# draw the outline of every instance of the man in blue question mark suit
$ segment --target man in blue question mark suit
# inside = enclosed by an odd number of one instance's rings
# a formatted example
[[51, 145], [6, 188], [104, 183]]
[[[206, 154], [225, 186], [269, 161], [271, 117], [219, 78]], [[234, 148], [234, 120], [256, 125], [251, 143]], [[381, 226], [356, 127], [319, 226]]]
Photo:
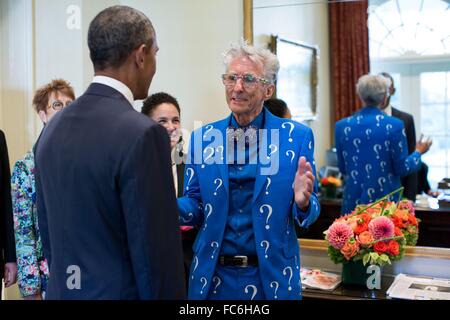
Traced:
[[367, 204], [401, 187], [400, 178], [418, 170], [421, 165], [421, 155], [428, 151], [431, 145], [431, 141], [419, 141], [416, 145], [416, 150], [408, 156], [408, 148], [403, 121], [394, 117], [385, 115], [379, 108], [386, 102], [389, 83], [382, 75], [364, 75], [357, 82], [357, 92], [364, 105], [362, 109], [352, 115], [337, 122], [335, 129], [335, 141], [338, 159], [338, 165], [341, 172], [345, 177], [343, 203], [341, 214], [346, 214], [351, 212], [357, 204]]
[[185, 196], [178, 199], [181, 223], [199, 226], [200, 230], [194, 246], [194, 256], [189, 277], [189, 299], [255, 299], [301, 299], [299, 248], [293, 223], [299, 223], [304, 227], [311, 225], [318, 217], [320, 208], [316, 193], [313, 134], [311, 129], [293, 121], [276, 117], [263, 107], [263, 103], [272, 96], [279, 63], [276, 56], [266, 49], [257, 49], [243, 42], [232, 45], [225, 55], [226, 73], [222, 75], [228, 105], [232, 112], [229, 117], [196, 130], [192, 135], [185, 174]]

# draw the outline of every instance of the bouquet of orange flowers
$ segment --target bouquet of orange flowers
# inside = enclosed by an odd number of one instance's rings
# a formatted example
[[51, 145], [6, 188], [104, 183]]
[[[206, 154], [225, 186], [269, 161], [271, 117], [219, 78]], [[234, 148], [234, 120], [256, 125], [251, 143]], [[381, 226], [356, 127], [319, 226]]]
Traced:
[[341, 187], [342, 183], [341, 179], [331, 176], [327, 176], [329, 177], [325, 177], [320, 180], [321, 187], [323, 190], [325, 196], [329, 198], [335, 198], [336, 196], [338, 186], [339, 187]]
[[327, 177], [325, 177], [321, 179], [321, 185], [325, 187], [328, 186], [340, 187], [342, 184], [342, 183], [341, 179], [331, 176]]
[[328, 254], [335, 263], [342, 263], [348, 261], [356, 261], [361, 260], [365, 266], [368, 263], [382, 266], [386, 264], [391, 264], [391, 261], [399, 260], [404, 256], [405, 245], [414, 245], [417, 243], [419, 227], [418, 229], [419, 220], [415, 216], [415, 212], [412, 202], [408, 200], [402, 200], [397, 203], [388, 201], [388, 196], [399, 191], [397, 190], [387, 196], [369, 205], [358, 205], [353, 212], [337, 219], [333, 223], [324, 233], [328, 246]]

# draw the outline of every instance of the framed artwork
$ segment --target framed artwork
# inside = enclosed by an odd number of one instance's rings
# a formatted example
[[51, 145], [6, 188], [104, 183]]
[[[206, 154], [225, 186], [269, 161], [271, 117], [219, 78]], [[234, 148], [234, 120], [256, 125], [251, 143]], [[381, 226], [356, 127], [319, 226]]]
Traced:
[[299, 121], [311, 120], [315, 119], [317, 107], [317, 95], [318, 73], [317, 68], [318, 52], [318, 48], [304, 43], [296, 42], [280, 38], [277, 36], [271, 36], [269, 47], [270, 50], [277, 55], [280, 63], [280, 68], [276, 82], [276, 90], [274, 96], [285, 101], [290, 109], [293, 119]]

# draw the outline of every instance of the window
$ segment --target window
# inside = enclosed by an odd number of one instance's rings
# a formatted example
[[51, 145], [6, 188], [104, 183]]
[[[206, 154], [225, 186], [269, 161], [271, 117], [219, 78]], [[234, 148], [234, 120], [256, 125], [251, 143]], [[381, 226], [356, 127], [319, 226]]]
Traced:
[[391, 105], [414, 115], [417, 140], [421, 134], [433, 138], [433, 144], [429, 152], [423, 156], [423, 161], [429, 165], [428, 178], [432, 188], [437, 188], [437, 182], [444, 178], [450, 176], [450, 69], [450, 1], [438, 0], [369, 0], [369, 30], [371, 69], [372, 73], [387, 72], [393, 76], [396, 89], [396, 93], [391, 100]]
[[450, 10], [450, 2], [441, 0], [381, 0], [376, 1], [372, 0], [369, 7], [369, 21], [371, 57], [391, 57], [407, 55], [427, 55], [446, 54], [450, 53], [450, 32], [449, 28]]

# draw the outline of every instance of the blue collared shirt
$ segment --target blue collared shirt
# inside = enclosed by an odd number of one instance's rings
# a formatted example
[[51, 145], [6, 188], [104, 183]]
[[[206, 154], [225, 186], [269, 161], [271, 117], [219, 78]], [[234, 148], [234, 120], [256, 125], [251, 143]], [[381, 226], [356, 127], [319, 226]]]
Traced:
[[[221, 255], [256, 255], [255, 241], [254, 237], [252, 217], [252, 202], [257, 169], [257, 164], [253, 164], [249, 159], [256, 159], [258, 148], [250, 148], [246, 145], [245, 152], [245, 161], [238, 161], [237, 146], [235, 143], [234, 163], [228, 165], [229, 173], [229, 209], [225, 231], [221, 249]], [[249, 125], [253, 126], [260, 130], [264, 125], [264, 109]], [[235, 128], [240, 128], [233, 115], [231, 118], [231, 126]]]

